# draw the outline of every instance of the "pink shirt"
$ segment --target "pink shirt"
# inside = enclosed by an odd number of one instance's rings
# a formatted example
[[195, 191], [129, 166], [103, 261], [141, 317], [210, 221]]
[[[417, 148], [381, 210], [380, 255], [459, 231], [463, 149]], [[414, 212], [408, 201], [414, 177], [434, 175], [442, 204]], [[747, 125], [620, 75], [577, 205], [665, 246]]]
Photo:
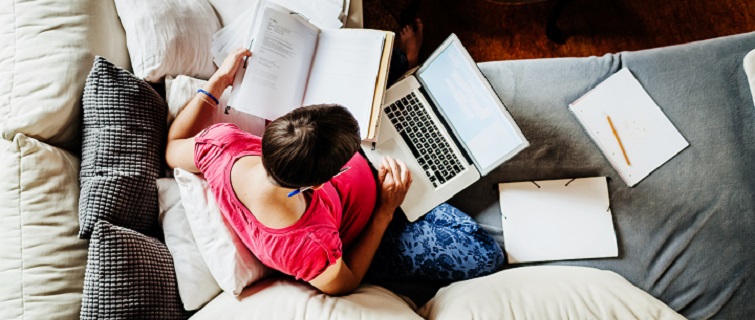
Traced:
[[342, 256], [343, 248], [349, 246], [361, 232], [369, 220], [376, 201], [376, 184], [367, 161], [358, 153], [346, 164], [352, 168], [325, 184], [322, 188], [312, 191], [311, 202], [301, 218], [293, 225], [280, 229], [268, 228], [258, 221], [252, 213], [237, 197], [231, 185], [231, 166], [242, 156], [261, 156], [261, 138], [238, 129], [235, 125], [224, 123], [211, 126], [199, 133], [195, 138], [194, 162], [210, 185], [221, 212], [248, 248], [267, 266], [306, 281], [312, 280]]

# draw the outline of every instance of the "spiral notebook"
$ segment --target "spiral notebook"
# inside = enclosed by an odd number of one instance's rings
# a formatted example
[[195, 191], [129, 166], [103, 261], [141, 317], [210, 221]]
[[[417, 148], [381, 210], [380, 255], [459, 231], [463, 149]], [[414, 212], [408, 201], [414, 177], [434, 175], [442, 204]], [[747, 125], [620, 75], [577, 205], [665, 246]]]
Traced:
[[629, 187], [636, 185], [651, 173], [686, 148], [689, 144], [628, 69], [624, 68], [611, 76], [569, 106], [570, 111], [574, 114], [589, 135]]

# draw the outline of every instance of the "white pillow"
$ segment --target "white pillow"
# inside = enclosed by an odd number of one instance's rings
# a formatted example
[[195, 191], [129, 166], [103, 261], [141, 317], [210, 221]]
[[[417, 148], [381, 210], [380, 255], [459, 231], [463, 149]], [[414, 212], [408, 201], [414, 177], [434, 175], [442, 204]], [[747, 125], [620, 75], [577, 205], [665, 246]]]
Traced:
[[251, 8], [257, 4], [258, 0], [208, 0], [217, 13], [222, 26], [225, 26], [229, 24], [237, 18], [248, 9]]
[[0, 219], [0, 319], [79, 319], [87, 256], [87, 241], [78, 238], [79, 225], [78, 220], [79, 178], [80, 161], [75, 155], [18, 133], [12, 141], [0, 139]]
[[95, 56], [103, 56], [123, 69], [129, 69], [129, 59], [124, 31], [118, 19], [112, 1], [92, 0], [15, 0], [3, 1], [0, 7], [0, 129], [3, 138], [10, 142], [18, 132], [56, 146], [70, 146], [80, 144], [81, 99], [85, 81]]
[[161, 82], [164, 76], [185, 74], [190, 76], [208, 79], [216, 70], [210, 51], [213, 33], [220, 29], [220, 24], [214, 10], [207, 0], [115, 0], [115, 5], [125, 31], [128, 49], [134, 74], [150, 82]]
[[563, 266], [536, 266], [509, 269], [487, 276], [454, 283], [442, 289], [417, 312], [427, 319], [606, 319], [685, 319], [659, 300], [638, 288], [616, 273], [592, 268]]
[[[226, 293], [222, 293], [194, 315], [190, 320], [245, 319], [315, 319], [348, 320], [356, 319], [365, 320], [418, 320], [422, 319], [410, 306], [407, 302], [389, 290], [378, 286], [363, 284], [351, 294], [342, 296], [330, 296], [323, 294], [304, 282], [294, 280], [289, 277], [272, 277], [254, 284], [244, 290], [238, 298]], [[473, 319], [469, 317], [457, 319]]]
[[159, 221], [162, 227], [165, 239], [165, 243], [171, 254], [174, 263], [179, 294], [185, 310], [197, 310], [221, 292], [220, 288], [210, 272], [200, 253], [195, 241], [185, 212], [182, 204], [179, 187], [174, 178], [162, 178], [157, 180], [160, 210], [159, 215]]
[[[168, 122], [169, 126], [175, 118], [196, 94], [198, 89], [203, 87], [207, 81], [193, 78], [183, 75], [175, 77], [166, 77], [166, 100], [169, 107]], [[213, 123], [219, 123], [224, 122], [236, 124], [242, 130], [256, 135], [261, 136], [264, 131], [265, 125], [265, 120], [255, 116], [232, 109], [226, 110], [226, 106], [231, 90], [229, 87], [219, 98], [220, 102], [211, 121]]]
[[743, 60], [743, 66], [747, 76], [751, 91], [753, 102], [755, 102], [755, 50], [752, 50], [747, 54]]
[[176, 168], [174, 172], [175, 178], [178, 183], [183, 204], [190, 227], [200, 253], [215, 280], [223, 291], [238, 295], [245, 287], [267, 275], [271, 269], [264, 266], [245, 246], [223, 217], [217, 205], [208, 183], [201, 177], [192, 173]]

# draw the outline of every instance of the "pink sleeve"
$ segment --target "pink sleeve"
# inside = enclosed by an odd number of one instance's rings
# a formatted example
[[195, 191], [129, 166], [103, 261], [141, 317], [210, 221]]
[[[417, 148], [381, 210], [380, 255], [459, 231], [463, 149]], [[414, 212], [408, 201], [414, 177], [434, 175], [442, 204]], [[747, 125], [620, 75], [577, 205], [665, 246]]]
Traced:
[[296, 266], [290, 270], [291, 274], [297, 278], [306, 281], [310, 281], [318, 276], [328, 267], [334, 264], [342, 255], [342, 244], [337, 230], [331, 229], [318, 228], [309, 233], [304, 239], [296, 252], [289, 257], [293, 260], [291, 266]]

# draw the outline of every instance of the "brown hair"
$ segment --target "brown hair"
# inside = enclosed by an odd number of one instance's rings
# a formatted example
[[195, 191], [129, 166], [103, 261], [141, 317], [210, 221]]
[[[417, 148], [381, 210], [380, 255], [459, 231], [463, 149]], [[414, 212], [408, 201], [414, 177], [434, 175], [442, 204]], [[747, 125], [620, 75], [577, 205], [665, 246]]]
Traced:
[[269, 176], [280, 186], [288, 188], [295, 188], [318, 185], [326, 182], [337, 173], [353, 156], [359, 150], [360, 144], [359, 126], [357, 122], [349, 111], [340, 105], [328, 104], [300, 107], [277, 119], [268, 125], [263, 135], [262, 142], [262, 162]]

